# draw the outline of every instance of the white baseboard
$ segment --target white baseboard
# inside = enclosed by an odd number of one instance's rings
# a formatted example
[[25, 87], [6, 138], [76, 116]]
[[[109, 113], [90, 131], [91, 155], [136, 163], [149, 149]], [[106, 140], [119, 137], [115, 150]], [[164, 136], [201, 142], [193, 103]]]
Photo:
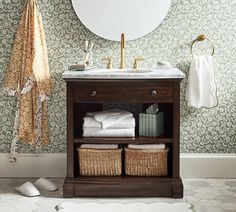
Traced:
[[189, 178], [236, 178], [236, 154], [181, 154], [180, 159], [180, 173], [182, 177]]
[[13, 163], [9, 161], [9, 154], [5, 153], [1, 153], [0, 156], [0, 177], [64, 177], [66, 174], [66, 154], [31, 154], [18, 154], [17, 157], [17, 162]]
[[[41, 154], [37, 155], [33, 154], [19, 154], [16, 163], [9, 163], [9, 154], [4, 153], [0, 153], [0, 177], [65, 177], [66, 173], [66, 154]], [[236, 154], [221, 154], [223, 155], [215, 154], [181, 154], [180, 161], [180, 172], [181, 177], [185, 178], [189, 177], [194, 178], [236, 178]]]

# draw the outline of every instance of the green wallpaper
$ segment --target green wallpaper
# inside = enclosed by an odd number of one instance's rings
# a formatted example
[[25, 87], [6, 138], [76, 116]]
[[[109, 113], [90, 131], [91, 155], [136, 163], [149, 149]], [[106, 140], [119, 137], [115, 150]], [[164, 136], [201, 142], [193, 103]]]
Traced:
[[[146, 59], [142, 66], [153, 67], [159, 60], [167, 60], [180, 69], [187, 75], [191, 58], [189, 47], [192, 40], [199, 34], [206, 34], [215, 43], [216, 79], [218, 88], [219, 106], [213, 109], [188, 109], [184, 100], [186, 87], [186, 79], [182, 81], [181, 88], [181, 152], [186, 153], [236, 153], [236, 37], [236, 0], [173, 0], [171, 8], [165, 20], [155, 31], [140, 39], [127, 43], [127, 66], [131, 66], [134, 56], [144, 56]], [[81, 59], [81, 52], [80, 48], [86, 38], [95, 42], [94, 59], [96, 64], [101, 65], [100, 58], [109, 55], [113, 57], [115, 67], [118, 66], [119, 56], [119, 48], [118, 43], [99, 38], [84, 27], [75, 14], [70, 0], [38, 0], [43, 18], [46, 34], [50, 66], [54, 89], [49, 103], [50, 123], [50, 144], [43, 147], [43, 152], [57, 153], [66, 151], [66, 95], [65, 84], [60, 75], [66, 70], [68, 65]], [[16, 102], [14, 98], [6, 96], [2, 90], [2, 81], [5, 69], [8, 62], [16, 29], [25, 0], [0, 0], [0, 7], [0, 119], [0, 152], [9, 152], [10, 147]], [[20, 152], [28, 153], [35, 151], [29, 146], [21, 145]]]

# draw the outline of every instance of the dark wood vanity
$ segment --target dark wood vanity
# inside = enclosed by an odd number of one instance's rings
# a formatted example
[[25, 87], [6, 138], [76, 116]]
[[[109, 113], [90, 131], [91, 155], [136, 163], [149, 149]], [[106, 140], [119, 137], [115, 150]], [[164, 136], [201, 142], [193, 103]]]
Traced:
[[[70, 78], [65, 78], [67, 85], [67, 175], [64, 184], [63, 193], [65, 197], [166, 197], [183, 198], [183, 186], [182, 181], [179, 175], [179, 138], [180, 116], [179, 110], [180, 88], [180, 82], [183, 78], [151, 79], [90, 79]], [[150, 177], [126, 176], [126, 175], [111, 177], [87, 177], [79, 175], [79, 169], [77, 147], [86, 143], [111, 143], [119, 144], [124, 146], [130, 143], [135, 144], [150, 144], [165, 143], [169, 149], [168, 158], [168, 175], [165, 177]], [[102, 110], [104, 104], [108, 103], [131, 104], [135, 103], [141, 105], [144, 112], [147, 107], [156, 102], [159, 104], [159, 108], [164, 114], [164, 135], [158, 138], [138, 137], [138, 125], [136, 128], [136, 138], [82, 138], [82, 132], [83, 118], [87, 112], [98, 111]]]

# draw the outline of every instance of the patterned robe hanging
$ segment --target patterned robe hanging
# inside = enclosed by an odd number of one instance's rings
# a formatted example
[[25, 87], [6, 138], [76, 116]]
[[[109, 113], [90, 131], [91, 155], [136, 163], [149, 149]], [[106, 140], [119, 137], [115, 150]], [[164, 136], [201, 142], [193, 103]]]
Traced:
[[51, 82], [49, 70], [47, 51], [42, 20], [36, 0], [27, 0], [19, 24], [16, 34], [10, 59], [6, 72], [4, 87], [8, 94], [17, 97], [17, 106], [14, 125], [13, 136], [14, 136], [11, 147], [10, 161], [16, 161], [17, 146], [19, 141], [22, 142], [33, 145], [38, 149], [43, 144], [48, 144], [48, 130], [47, 107], [47, 102], [51, 89]]

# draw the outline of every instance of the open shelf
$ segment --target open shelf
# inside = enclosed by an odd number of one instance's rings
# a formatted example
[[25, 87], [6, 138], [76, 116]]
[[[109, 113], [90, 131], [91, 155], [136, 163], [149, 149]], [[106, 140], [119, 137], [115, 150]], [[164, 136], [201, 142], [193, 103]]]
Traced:
[[[83, 143], [81, 142], [79, 143], [74, 143], [74, 159], [75, 157], [74, 164], [74, 180], [77, 178], [81, 180], [89, 180], [93, 181], [93, 178], [96, 182], [100, 180], [105, 181], [111, 179], [115, 181], [122, 180], [131, 181], [137, 179], [135, 180], [152, 179], [157, 179], [155, 180], [166, 178], [164, 179], [169, 179], [173, 178], [173, 163], [172, 165], [173, 157], [173, 144], [171, 143], [165, 143], [166, 146], [169, 150], [167, 156], [167, 175], [165, 176], [138, 176], [126, 175], [125, 166], [125, 153], [123, 150], [122, 155], [122, 174], [119, 176], [86, 176], [80, 175], [80, 171], [79, 162], [78, 157], [79, 159], [79, 153], [76, 149]], [[125, 145], [129, 143], [129, 141], [125, 141], [124, 139], [123, 143], [115, 141], [112, 143], [117, 144], [120, 144], [123, 149]], [[89, 142], [91, 145], [92, 141], [91, 143], [89, 139]], [[135, 144], [137, 143], [134, 140]], [[111, 143], [109, 140], [109, 144]], [[150, 143], [150, 141], [146, 143]], [[101, 142], [102, 144], [102, 140], [101, 139]], [[102, 139], [103, 139], [104, 138], [99, 138]]]
[[125, 138], [104, 138], [92, 138], [94, 137], [89, 138], [85, 138], [81, 137], [82, 138], [78, 138], [74, 139], [74, 143], [82, 144], [87, 143], [91, 143], [110, 144], [145, 144], [149, 144], [168, 143], [172, 143], [174, 139], [170, 138], [160, 137], [153, 138], [147, 137], [143, 137]]
[[[171, 138], [173, 138], [173, 112], [174, 108], [172, 103], [159, 103], [159, 111], [164, 113], [164, 118], [164, 130], [164, 134], [157, 139], [155, 138], [150, 138], [146, 137], [142, 138], [139, 138], [139, 121], [138, 114], [142, 112], [145, 112], [148, 107], [154, 103], [140, 103], [139, 106], [139, 111], [131, 111], [133, 110], [129, 111], [134, 114], [135, 122], [135, 135], [137, 135], [134, 139], [132, 138], [104, 138], [105, 139], [104, 143], [108, 143], [110, 140], [113, 144], [113, 141], [121, 141], [121, 143], [127, 143], [127, 141], [130, 141], [131, 143], [135, 141], [140, 144], [143, 143], [148, 143], [150, 142], [145, 142], [145, 140], [149, 141], [153, 144], [154, 143], [170, 143], [172, 142]], [[89, 141], [96, 143], [95, 141], [96, 141], [100, 142], [103, 138], [98, 138], [99, 140], [93, 138], [88, 140], [81, 140], [83, 133], [83, 118], [85, 117], [86, 113], [91, 112], [102, 111], [104, 108], [104, 104], [100, 103], [74, 103], [73, 105], [74, 113], [73, 132], [74, 142], [77, 143], [83, 143]], [[127, 107], [128, 105], [132, 107], [133, 109], [134, 105], [127, 104], [122, 104], [118, 106], [120, 108], [121, 105], [125, 105]], [[164, 140], [160, 140], [160, 142], [157, 140], [164, 138]], [[128, 109], [123, 109], [126, 110]]]

